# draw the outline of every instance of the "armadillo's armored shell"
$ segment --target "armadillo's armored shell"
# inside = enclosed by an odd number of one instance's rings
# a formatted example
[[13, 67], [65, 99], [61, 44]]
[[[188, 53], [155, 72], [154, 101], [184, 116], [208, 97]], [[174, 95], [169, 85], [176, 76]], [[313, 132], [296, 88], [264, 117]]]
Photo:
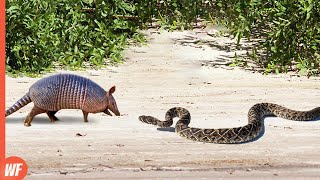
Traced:
[[45, 78], [41, 79], [31, 86], [29, 91], [31, 100], [33, 101], [35, 105], [39, 107], [48, 111], [57, 111], [61, 109], [81, 109], [87, 112], [100, 112], [106, 109], [107, 105], [106, 91], [96, 83], [86, 78], [80, 76], [69, 74], [58, 74]]

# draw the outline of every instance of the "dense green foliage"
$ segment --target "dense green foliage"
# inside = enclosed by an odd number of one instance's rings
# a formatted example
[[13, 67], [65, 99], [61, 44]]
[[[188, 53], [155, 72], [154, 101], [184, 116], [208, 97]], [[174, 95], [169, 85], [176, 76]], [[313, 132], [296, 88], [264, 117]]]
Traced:
[[192, 28], [195, 22], [197, 17], [201, 17], [205, 18], [209, 16], [209, 12], [210, 8], [203, 5], [203, 0], [134, 0], [134, 4], [137, 9], [137, 14], [143, 27], [147, 27], [152, 23], [151, 20], [153, 18], [159, 20], [155, 23], [164, 28], [171, 30], [190, 28]]
[[7, 0], [6, 47], [7, 58], [6, 61], [8, 72], [25, 72], [38, 73], [51, 67], [54, 61], [69, 67], [74, 68], [84, 67], [84, 62], [97, 66], [104, 65], [109, 57], [114, 63], [122, 60], [121, 52], [125, 45], [128, 37], [138, 36], [136, 33], [136, 25], [134, 21], [129, 21], [125, 19], [116, 17], [115, 15], [129, 15], [134, 13], [134, 6], [127, 4], [120, 0], [109, 1], [97, 0], [31, 0], [27, 1], [21, 0]]
[[286, 0], [282, 1], [266, 0], [233, 0], [229, 1], [223, 0], [216, 0], [215, 9], [220, 10], [214, 15], [217, 17], [224, 17], [230, 29], [238, 40], [243, 37], [255, 37], [262, 38], [261, 44], [257, 48], [259, 55], [255, 48], [252, 55], [262, 66], [266, 68], [266, 72], [274, 71], [277, 72], [285, 72], [289, 70], [297, 68], [302, 73], [308, 75], [319, 73], [320, 57], [320, 1], [312, 0]]
[[255, 46], [249, 56], [262, 66], [266, 68], [266, 72], [285, 72], [289, 70], [298, 70], [302, 73], [307, 75], [319, 73], [320, 55], [320, 1], [312, 0], [286, 0], [282, 1], [266, 0], [150, 0], [56, 0], [32, 0], [28, 1], [16, 0], [7, 0], [7, 33], [6, 38], [7, 72], [40, 72], [52, 66], [53, 62], [58, 62], [66, 66], [74, 68], [83, 67], [85, 62], [97, 66], [102, 65], [109, 61], [119, 63], [122, 59], [121, 52], [129, 38], [142, 39], [137, 33], [137, 28], [147, 28], [156, 24], [163, 28], [171, 30], [190, 28], [197, 22], [197, 18], [212, 20], [216, 23], [222, 23], [228, 27], [238, 41], [244, 37], [251, 39], [252, 37], [261, 39], [260, 43]]

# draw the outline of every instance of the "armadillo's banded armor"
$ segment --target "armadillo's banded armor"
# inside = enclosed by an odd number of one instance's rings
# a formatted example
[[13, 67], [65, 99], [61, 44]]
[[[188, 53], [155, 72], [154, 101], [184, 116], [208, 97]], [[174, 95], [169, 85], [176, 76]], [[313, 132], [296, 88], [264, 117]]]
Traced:
[[57, 111], [61, 109], [81, 109], [87, 112], [100, 112], [106, 109], [107, 102], [106, 91], [96, 83], [86, 78], [80, 76], [68, 74], [58, 74], [45, 78], [41, 79], [31, 86], [29, 91], [29, 95], [35, 105], [39, 107], [48, 111]]

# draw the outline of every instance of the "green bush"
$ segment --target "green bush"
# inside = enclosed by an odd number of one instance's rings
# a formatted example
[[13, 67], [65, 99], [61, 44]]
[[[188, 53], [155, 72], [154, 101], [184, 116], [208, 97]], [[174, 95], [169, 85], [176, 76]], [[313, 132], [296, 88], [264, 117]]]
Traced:
[[208, 13], [202, 5], [203, 0], [192, 0], [194, 1], [186, 0], [160, 0], [162, 1], [156, 0], [134, 0], [132, 1], [136, 8], [136, 14], [139, 18], [141, 27], [145, 28], [152, 24], [152, 18], [153, 18], [159, 21], [154, 22], [162, 28], [172, 30], [188, 28], [192, 28], [195, 22], [197, 17], [203, 16], [207, 16]]
[[[224, 17], [228, 25], [239, 42], [240, 38], [244, 37], [248, 38], [255, 37], [262, 38], [261, 44], [259, 44], [257, 48], [264, 57], [258, 56], [257, 62], [266, 68], [266, 72], [285, 72], [289, 70], [299, 70], [301, 73], [309, 75], [319, 73], [320, 57], [320, 1], [310, 0], [287, 0], [281, 1], [259, 0], [233, 0], [229, 1], [223, 0], [216, 0], [213, 4], [218, 11], [214, 12], [215, 17]], [[254, 48], [253, 54], [257, 53]]]
[[21, 0], [7, 0], [6, 23], [6, 56], [7, 72], [12, 73], [24, 72], [35, 73], [39, 73], [52, 67], [54, 61], [72, 68], [80, 68], [84, 66], [84, 62], [96, 66], [105, 65], [109, 58], [112, 62], [122, 62], [122, 57], [121, 52], [129, 37], [138, 37], [136, 30], [137, 25], [135, 21], [129, 21], [118, 15], [133, 15], [135, 8], [134, 6], [121, 0], [111, 0], [107, 1], [99, 0], [31, 0], [27, 1]]

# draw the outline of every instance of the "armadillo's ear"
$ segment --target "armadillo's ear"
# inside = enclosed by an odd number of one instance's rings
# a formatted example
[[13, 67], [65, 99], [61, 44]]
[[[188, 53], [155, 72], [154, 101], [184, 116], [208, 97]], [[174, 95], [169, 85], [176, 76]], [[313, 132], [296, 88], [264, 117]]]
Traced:
[[110, 95], [115, 92], [116, 87], [114, 86], [113, 86], [109, 89], [108, 94]]

